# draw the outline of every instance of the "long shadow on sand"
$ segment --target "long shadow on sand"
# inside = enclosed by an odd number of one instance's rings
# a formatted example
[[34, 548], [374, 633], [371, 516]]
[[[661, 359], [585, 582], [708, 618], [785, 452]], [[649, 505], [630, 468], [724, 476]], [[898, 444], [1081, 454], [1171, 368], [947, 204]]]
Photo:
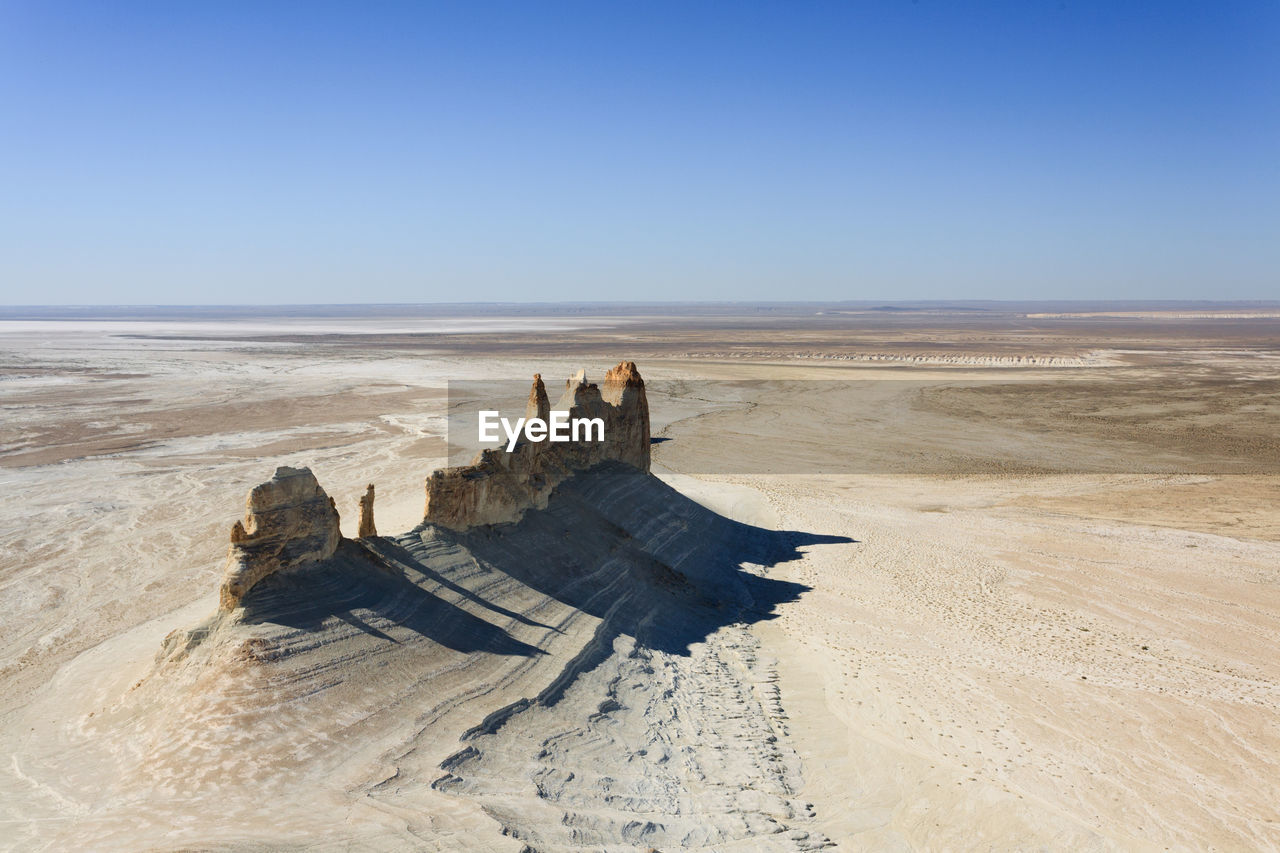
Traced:
[[856, 542], [848, 537], [767, 529], [728, 519], [691, 500], [657, 478], [622, 466], [603, 466], [560, 485], [545, 510], [529, 513], [517, 524], [475, 529], [463, 533], [427, 527], [420, 534], [446, 540], [468, 551], [473, 559], [557, 600], [607, 621], [603, 636], [626, 632], [648, 647], [680, 655], [723, 625], [773, 619], [779, 605], [797, 600], [810, 586], [762, 576], [765, 569], [802, 558], [805, 546]]
[[369, 620], [396, 624], [449, 648], [466, 653], [481, 651], [504, 655], [536, 655], [544, 652], [511, 636], [508, 632], [423, 589], [405, 574], [376, 561], [358, 542], [344, 542], [333, 558], [300, 571], [273, 576], [256, 585], [243, 600], [245, 623], [271, 623], [306, 631], [318, 631], [326, 621], [335, 617], [367, 634], [392, 643], [396, 640]]
[[[560, 484], [545, 510], [529, 511], [519, 522], [458, 532], [427, 524], [401, 536], [343, 543], [335, 557], [299, 571], [272, 576], [254, 587], [244, 600], [245, 621], [316, 631], [336, 618], [370, 636], [393, 643], [392, 629], [398, 625], [456, 651], [530, 656], [542, 650], [508, 633], [519, 625], [521, 636], [530, 638], [529, 630], [552, 632], [558, 630], [492, 598], [494, 590], [515, 591], [507, 578], [602, 620], [594, 646], [600, 656], [612, 651], [612, 638], [624, 632], [650, 648], [681, 654], [722, 626], [774, 618], [778, 605], [797, 600], [810, 587], [763, 576], [764, 569], [801, 558], [804, 546], [854, 542], [847, 537], [765, 529], [727, 519], [694, 502], [657, 478], [621, 465], [605, 465]], [[446, 589], [465, 609], [435, 594]], [[591, 650], [585, 650], [582, 665], [589, 665]]]

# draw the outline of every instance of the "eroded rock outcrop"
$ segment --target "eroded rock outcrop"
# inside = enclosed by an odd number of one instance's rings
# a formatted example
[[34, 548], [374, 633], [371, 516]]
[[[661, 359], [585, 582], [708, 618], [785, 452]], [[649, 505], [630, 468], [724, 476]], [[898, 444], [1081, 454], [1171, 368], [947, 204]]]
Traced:
[[375, 487], [372, 483], [367, 486], [366, 493], [360, 498], [359, 503], [360, 510], [358, 530], [358, 538], [369, 538], [378, 536], [374, 519], [374, 505]]
[[613, 407], [618, 416], [612, 426], [614, 431], [611, 436], [614, 458], [646, 472], [650, 470], [651, 438], [648, 404], [644, 383], [634, 362], [627, 361], [607, 371], [601, 392], [605, 402]]
[[331, 557], [340, 543], [339, 515], [333, 502], [308, 468], [278, 467], [272, 479], [254, 488], [248, 496], [245, 520], [236, 522], [231, 531], [231, 542], [220, 592], [219, 609], [224, 611], [234, 610], [248, 591], [262, 579], [272, 574]]
[[[510, 454], [502, 449], [482, 450], [471, 464], [434, 471], [426, 482], [425, 521], [456, 529], [517, 521], [528, 509], [544, 508], [553, 489], [566, 478], [605, 462], [622, 462], [647, 473], [650, 467], [650, 421], [644, 383], [634, 362], [622, 362], [607, 372], [602, 387], [587, 382], [584, 370], [571, 377], [554, 409], [569, 412], [569, 418], [601, 418], [605, 424], [603, 441], [577, 441], [562, 443], [520, 441]], [[540, 373], [534, 377], [525, 414], [546, 419], [552, 411]]]
[[536, 417], [545, 421], [549, 418], [550, 404], [546, 389], [540, 374], [534, 374], [534, 380], [526, 406], [525, 417], [530, 418]]
[[[599, 418], [604, 422], [604, 439], [561, 442], [532, 442], [521, 439], [510, 454], [502, 449], [485, 449], [470, 465], [437, 470], [427, 479], [425, 521], [456, 529], [518, 521], [528, 509], [545, 508], [553, 488], [574, 474], [608, 462], [620, 462], [647, 473], [650, 466], [650, 421], [644, 382], [633, 362], [623, 362], [608, 371], [601, 386], [588, 382], [582, 370], [569, 380], [554, 410], [568, 411], [570, 419]], [[245, 518], [234, 525], [219, 598], [219, 612], [233, 612], [252, 588], [269, 575], [332, 558], [341, 541], [338, 513], [333, 502], [308, 468], [279, 467], [272, 479], [254, 488], [248, 496]], [[541, 376], [535, 375], [526, 406], [526, 417], [548, 420], [553, 409]], [[360, 500], [359, 538], [377, 537], [373, 511], [374, 487], [371, 483]]]

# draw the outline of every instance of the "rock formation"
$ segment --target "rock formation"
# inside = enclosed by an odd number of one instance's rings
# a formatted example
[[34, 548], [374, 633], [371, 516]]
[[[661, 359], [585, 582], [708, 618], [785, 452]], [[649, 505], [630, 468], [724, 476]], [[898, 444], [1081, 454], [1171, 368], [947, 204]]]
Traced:
[[378, 536], [374, 519], [374, 496], [375, 488], [373, 483], [367, 485], [367, 491], [359, 500], [360, 513], [358, 531], [358, 538], [369, 538]]
[[341, 539], [338, 513], [333, 502], [308, 468], [278, 467], [272, 479], [254, 488], [248, 495], [245, 520], [236, 522], [231, 531], [231, 542], [220, 592], [219, 610], [233, 611], [248, 591], [262, 579], [274, 573], [328, 558], [333, 555]]
[[548, 395], [540, 374], [535, 374], [533, 383], [526, 407], [525, 418], [532, 418], [536, 417], [545, 421], [549, 418], [550, 406]]
[[621, 362], [606, 373], [601, 397], [620, 414], [611, 425], [613, 432], [611, 438], [616, 454], [615, 458], [647, 473], [650, 469], [651, 437], [647, 398], [644, 383], [634, 362]]
[[[587, 381], [583, 370], [570, 379], [555, 409], [569, 412], [569, 418], [603, 418], [605, 440], [560, 443], [520, 441], [511, 453], [498, 449], [483, 449], [470, 465], [437, 470], [426, 481], [425, 521], [456, 529], [517, 521], [527, 509], [544, 508], [553, 489], [566, 478], [605, 462], [619, 461], [648, 473], [650, 466], [650, 420], [644, 384], [634, 362], [622, 362], [606, 373], [603, 389]], [[525, 415], [548, 418], [551, 408], [540, 373], [534, 377]]]
[[[545, 507], [554, 487], [573, 475], [607, 462], [621, 462], [646, 473], [650, 466], [650, 422], [644, 383], [633, 362], [622, 362], [607, 372], [602, 387], [587, 382], [582, 370], [569, 380], [555, 409], [569, 411], [569, 418], [602, 418], [605, 425], [603, 441], [535, 442], [520, 440], [510, 454], [501, 449], [484, 449], [470, 465], [437, 470], [427, 479], [425, 521], [455, 529], [517, 521], [529, 509]], [[253, 586], [270, 575], [331, 558], [342, 540], [336, 506], [308, 468], [279, 467], [272, 479], [254, 488], [248, 496], [246, 517], [234, 525], [220, 593], [219, 611], [233, 612]], [[541, 375], [535, 375], [525, 416], [549, 419], [552, 409]], [[359, 538], [377, 537], [373, 511], [374, 485], [370, 483], [360, 502]]]

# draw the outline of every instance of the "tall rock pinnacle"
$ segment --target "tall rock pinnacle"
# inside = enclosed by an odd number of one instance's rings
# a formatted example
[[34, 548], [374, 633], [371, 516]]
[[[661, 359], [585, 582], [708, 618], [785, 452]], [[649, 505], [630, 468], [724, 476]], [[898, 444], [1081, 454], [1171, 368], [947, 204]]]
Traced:
[[544, 421], [548, 420], [550, 416], [550, 404], [546, 389], [540, 374], [534, 374], [533, 383], [527, 403], [525, 414], [526, 418], [538, 418]]
[[375, 488], [373, 483], [367, 485], [367, 491], [359, 500], [360, 511], [358, 533], [359, 538], [370, 538], [378, 536], [374, 519], [374, 500]]

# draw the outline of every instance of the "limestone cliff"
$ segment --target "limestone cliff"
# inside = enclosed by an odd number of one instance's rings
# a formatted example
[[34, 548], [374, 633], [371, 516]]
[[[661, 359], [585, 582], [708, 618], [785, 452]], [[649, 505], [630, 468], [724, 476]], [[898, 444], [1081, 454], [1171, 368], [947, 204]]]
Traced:
[[[553, 489], [573, 474], [607, 462], [621, 462], [648, 473], [650, 466], [650, 420], [644, 384], [634, 362], [623, 362], [606, 372], [603, 388], [587, 381], [583, 370], [569, 380], [555, 410], [569, 411], [569, 418], [601, 418], [605, 423], [604, 440], [560, 443], [520, 441], [512, 452], [489, 449], [481, 451], [471, 465], [436, 470], [426, 481], [425, 521], [460, 530], [475, 526], [517, 521], [527, 509], [544, 508]], [[525, 414], [548, 418], [551, 407], [540, 375], [535, 375]]]
[[248, 591], [262, 579], [274, 573], [332, 557], [340, 541], [339, 516], [334, 504], [308, 468], [278, 467], [272, 479], [254, 488], [248, 496], [245, 520], [236, 522], [231, 531], [231, 542], [220, 592], [219, 610], [234, 610]]

